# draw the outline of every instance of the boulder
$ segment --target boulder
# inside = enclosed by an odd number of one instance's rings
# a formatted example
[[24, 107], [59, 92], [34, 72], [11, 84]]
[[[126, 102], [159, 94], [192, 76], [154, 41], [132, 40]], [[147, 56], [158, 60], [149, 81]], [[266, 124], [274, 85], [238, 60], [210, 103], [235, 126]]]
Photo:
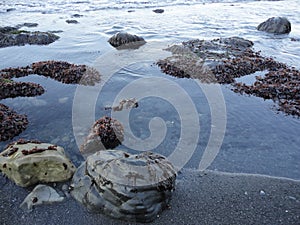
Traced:
[[92, 128], [89, 134], [86, 138], [84, 142], [80, 147], [80, 152], [84, 155], [82, 156], [87, 156], [101, 150], [112, 149], [116, 147], [121, 144], [121, 143], [124, 139], [124, 130], [123, 126], [120, 122], [115, 119], [106, 116], [99, 119], [94, 123]]
[[137, 48], [146, 43], [144, 39], [143, 38], [136, 35], [133, 35], [126, 32], [118, 32], [109, 39], [108, 42], [114, 47], [119, 48], [117, 49], [126, 48]]
[[167, 207], [170, 201], [172, 193], [175, 188], [176, 173], [171, 163], [164, 157], [158, 154], [147, 152], [135, 155], [117, 150], [109, 150], [105, 151], [100, 151], [88, 157], [86, 161], [78, 169], [74, 175], [71, 186], [71, 195], [78, 201], [88, 208], [90, 211], [103, 213], [114, 218], [138, 222], [149, 222], [155, 219], [161, 211]]
[[46, 143], [41, 143], [37, 141], [28, 141], [21, 139], [20, 140], [10, 144], [7, 147], [0, 155], [0, 169], [6, 176], [20, 186], [25, 187], [42, 182], [58, 182], [65, 181], [71, 178], [76, 168], [69, 159], [65, 156], [64, 149], [58, 146]]
[[287, 18], [283, 17], [272, 17], [258, 25], [257, 29], [260, 31], [264, 31], [270, 33], [279, 34], [283, 34], [290, 33], [291, 29], [291, 24], [289, 20]]

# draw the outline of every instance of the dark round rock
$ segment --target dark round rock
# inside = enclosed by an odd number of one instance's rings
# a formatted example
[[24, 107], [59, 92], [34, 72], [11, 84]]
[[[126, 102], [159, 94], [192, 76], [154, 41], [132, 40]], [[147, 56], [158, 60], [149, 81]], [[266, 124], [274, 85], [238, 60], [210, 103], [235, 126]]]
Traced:
[[126, 32], [118, 32], [109, 39], [108, 41], [112, 46], [117, 48], [122, 47], [126, 47], [130, 48], [136, 46], [140, 46], [146, 43], [144, 39], [143, 38], [136, 35], [133, 35]]
[[270, 33], [279, 34], [283, 34], [290, 33], [291, 29], [291, 24], [289, 20], [287, 18], [283, 17], [272, 17], [258, 25], [257, 29], [260, 31], [264, 31]]

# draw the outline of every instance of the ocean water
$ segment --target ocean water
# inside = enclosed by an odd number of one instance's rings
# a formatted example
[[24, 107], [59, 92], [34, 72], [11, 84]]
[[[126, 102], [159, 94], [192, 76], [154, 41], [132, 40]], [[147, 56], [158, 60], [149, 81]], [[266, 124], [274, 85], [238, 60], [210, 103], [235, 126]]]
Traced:
[[[7, 99], [0, 101], [20, 113], [28, 114], [29, 126], [18, 138], [39, 139], [46, 142], [62, 145], [73, 162], [78, 166], [83, 160], [78, 149], [94, 120], [105, 115], [116, 117], [125, 125], [125, 143], [118, 148], [133, 152], [151, 150], [169, 157], [177, 166], [196, 169], [203, 168], [228, 172], [264, 174], [273, 176], [300, 179], [300, 120], [277, 111], [272, 101], [265, 101], [257, 97], [240, 95], [231, 91], [228, 85], [207, 85], [195, 80], [174, 78], [162, 73], [154, 63], [156, 59], [163, 58], [168, 54], [160, 49], [164, 47], [191, 39], [210, 39], [222, 37], [239, 36], [253, 41], [255, 49], [282, 62], [300, 69], [300, 41], [291, 41], [300, 39], [300, 0], [270, 1], [231, 0], [227, 1], [201, 0], [188, 1], [184, 0], [145, 1], [69, 1], [57, 0], [45, 1], [29, 0], [23, 1], [5, 0], [0, 2], [0, 26], [14, 26], [25, 22], [38, 23], [38, 27], [21, 29], [47, 31], [59, 31], [60, 40], [46, 46], [17, 46], [0, 49], [0, 68], [24, 66], [36, 61], [49, 60], [60, 60], [97, 67], [103, 77], [101, 84], [93, 87], [62, 84], [54, 80], [35, 75], [17, 79], [40, 83], [46, 89], [46, 93], [39, 97]], [[147, 41], [146, 46], [136, 50], [116, 50], [107, 43], [108, 38], [118, 31], [124, 31], [143, 36]], [[292, 32], [287, 35], [271, 35], [255, 30], [258, 24], [273, 16], [286, 16], [292, 24]], [[134, 97], [139, 100], [139, 108], [116, 113], [104, 109], [106, 106], [117, 105], [120, 99]], [[151, 10], [162, 7], [165, 13], [157, 14]], [[66, 24], [67, 19], [77, 19], [78, 24]], [[1, 150], [10, 141], [0, 143]]]

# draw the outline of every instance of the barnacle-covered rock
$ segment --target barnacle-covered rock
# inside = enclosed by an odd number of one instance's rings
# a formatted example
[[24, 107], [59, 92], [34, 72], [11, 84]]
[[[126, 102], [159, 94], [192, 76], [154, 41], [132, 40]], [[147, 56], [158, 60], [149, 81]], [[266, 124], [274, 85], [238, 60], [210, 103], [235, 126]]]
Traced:
[[143, 38], [136, 35], [133, 35], [126, 32], [118, 32], [109, 39], [108, 41], [113, 47], [120, 48], [137, 48], [146, 43], [146, 42]]
[[41, 143], [37, 141], [28, 141], [21, 139], [20, 140], [10, 144], [7, 147], [0, 155], [0, 169], [7, 177], [13, 181], [18, 185], [24, 187], [32, 185], [41, 182], [58, 182], [65, 181], [71, 178], [75, 170], [75, 166], [71, 162], [65, 155], [63, 148], [58, 146], [46, 143]]
[[100, 150], [112, 149], [116, 147], [121, 144], [121, 143], [124, 139], [124, 129], [121, 123], [115, 119], [106, 116], [97, 120], [94, 124], [89, 134], [86, 138], [84, 142], [80, 147], [80, 149], [81, 153], [85, 156], [87, 156]]
[[164, 157], [158, 154], [147, 152], [135, 155], [129, 154], [125, 152], [117, 150], [108, 150], [106, 151], [100, 151], [88, 157], [86, 161], [78, 169], [74, 175], [71, 185], [72, 189], [71, 193], [74, 198], [88, 208], [91, 212], [100, 212], [115, 218], [139, 222], [149, 222], [155, 219], [160, 212], [167, 207], [170, 201], [172, 193], [175, 188], [176, 173], [171, 163]]

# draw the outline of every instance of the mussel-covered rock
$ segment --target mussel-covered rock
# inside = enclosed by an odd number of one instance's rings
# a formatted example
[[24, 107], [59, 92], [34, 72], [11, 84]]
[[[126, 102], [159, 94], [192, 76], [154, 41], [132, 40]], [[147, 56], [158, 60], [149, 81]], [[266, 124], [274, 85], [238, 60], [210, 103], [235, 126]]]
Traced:
[[36, 62], [24, 67], [11, 68], [7, 68], [0, 70], [0, 77], [7, 79], [22, 77], [32, 74], [36, 74], [40, 75], [54, 79], [63, 83], [72, 84], [77, 84], [79, 83], [83, 85], [94, 85], [100, 81], [100, 76], [99, 72], [95, 69], [91, 67], [84, 65], [78, 65], [69, 63], [65, 61], [58, 61], [51, 60], [45, 61]]
[[136, 35], [133, 35], [126, 32], [118, 32], [109, 39], [108, 41], [113, 47], [120, 48], [137, 48], [146, 43], [144, 39], [143, 38]]
[[260, 31], [264, 31], [270, 33], [279, 34], [283, 34], [290, 33], [291, 29], [291, 24], [289, 20], [287, 18], [283, 17], [272, 17], [258, 25], [257, 29]]
[[84, 156], [88, 156], [88, 155], [96, 152], [101, 150], [112, 149], [116, 147], [121, 144], [121, 143], [124, 139], [124, 130], [123, 126], [120, 122], [115, 119], [106, 116], [99, 119], [94, 123], [92, 128], [89, 134], [86, 138], [84, 142], [80, 147], [80, 151]]
[[26, 115], [18, 114], [15, 111], [8, 107], [2, 104], [0, 104], [0, 141], [5, 141], [11, 139], [16, 136], [20, 134], [21, 132], [25, 130], [28, 124], [28, 120]]
[[46, 143], [41, 143], [37, 141], [29, 141], [21, 139], [20, 140], [10, 144], [7, 147], [0, 155], [0, 170], [10, 179], [20, 186], [25, 187], [41, 182], [58, 182], [65, 181], [71, 178], [76, 168], [66, 156], [62, 147]]
[[71, 193], [74, 198], [88, 208], [91, 212], [100, 212], [115, 218], [139, 222], [149, 222], [155, 219], [160, 212], [167, 207], [170, 201], [172, 193], [175, 188], [176, 173], [171, 163], [164, 157], [158, 154], [148, 152], [144, 152], [140, 154], [134, 155], [122, 151], [114, 150], [108, 150], [106, 151], [100, 151], [88, 157], [86, 161], [78, 169], [73, 177], [71, 188]]

